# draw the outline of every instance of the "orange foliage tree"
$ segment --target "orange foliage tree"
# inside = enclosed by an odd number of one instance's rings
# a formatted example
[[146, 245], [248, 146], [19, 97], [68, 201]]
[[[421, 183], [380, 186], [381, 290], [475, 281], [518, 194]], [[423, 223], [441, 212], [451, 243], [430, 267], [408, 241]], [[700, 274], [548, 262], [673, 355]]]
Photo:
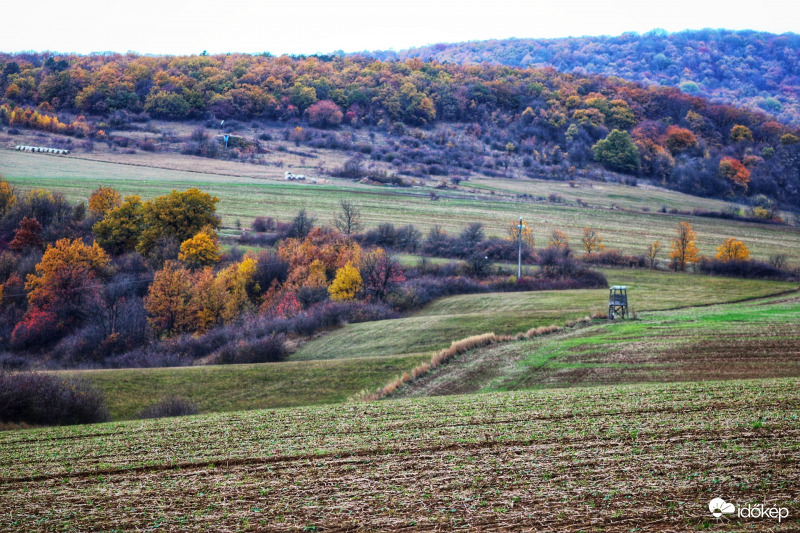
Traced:
[[725, 157], [720, 161], [719, 168], [720, 175], [737, 185], [747, 190], [751, 175], [749, 170], [737, 159], [730, 157]]
[[196, 311], [193, 305], [193, 280], [190, 272], [177, 262], [173, 261], [167, 261], [162, 269], [156, 272], [144, 301], [145, 308], [148, 313], [151, 326], [157, 335], [170, 335], [194, 331], [197, 327]]
[[286, 287], [298, 288], [307, 285], [318, 286], [327, 284], [326, 280], [334, 276], [337, 270], [349, 262], [355, 265], [359, 263], [361, 255], [361, 249], [359, 245], [345, 236], [333, 230], [321, 227], [313, 229], [304, 240], [292, 238], [284, 240], [278, 250], [279, 257], [289, 263], [289, 276], [286, 283]]
[[697, 138], [690, 130], [673, 125], [668, 127], [666, 133], [666, 139], [665, 143], [667, 148], [674, 154], [678, 153], [687, 149], [695, 147], [697, 144]]
[[39, 342], [36, 337], [56, 338], [72, 327], [81, 324], [98, 304], [100, 289], [100, 280], [108, 276], [109, 256], [94, 242], [90, 247], [79, 240], [62, 239], [47, 248], [40, 263], [35, 266], [35, 274], [29, 274], [25, 286], [28, 293], [29, 307], [25, 316], [12, 333], [12, 344], [25, 345]]

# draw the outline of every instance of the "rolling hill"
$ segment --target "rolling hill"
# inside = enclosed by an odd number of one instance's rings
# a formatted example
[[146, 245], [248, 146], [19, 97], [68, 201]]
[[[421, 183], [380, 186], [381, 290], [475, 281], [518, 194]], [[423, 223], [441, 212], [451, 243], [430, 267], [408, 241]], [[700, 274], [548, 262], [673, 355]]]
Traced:
[[587, 73], [614, 76], [655, 86], [667, 85], [680, 88], [684, 93], [706, 97], [712, 101], [766, 112], [789, 124], [800, 124], [800, 79], [797, 67], [800, 57], [800, 36], [793, 33], [778, 35], [764, 32], [704, 29], [672, 33], [656, 30], [643, 34], [627, 33], [619, 36], [575, 37], [555, 39], [514, 39], [459, 43], [444, 43], [398, 51], [384, 51], [368, 52], [370, 56], [386, 60], [392, 59], [403, 60], [416, 57], [450, 63], [504, 65], [523, 68], [553, 67], [560, 71], [581, 74]]

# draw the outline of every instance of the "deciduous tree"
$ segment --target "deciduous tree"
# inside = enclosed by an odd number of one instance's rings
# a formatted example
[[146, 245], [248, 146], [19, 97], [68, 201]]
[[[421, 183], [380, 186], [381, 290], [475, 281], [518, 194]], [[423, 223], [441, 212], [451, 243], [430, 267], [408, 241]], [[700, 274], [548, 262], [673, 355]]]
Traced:
[[689, 263], [695, 263], [699, 258], [699, 251], [696, 245], [696, 233], [692, 228], [690, 224], [686, 222], [680, 222], [675, 230], [677, 234], [672, 243], [670, 255], [674, 269], [683, 271]]
[[370, 297], [380, 300], [383, 300], [392, 289], [399, 283], [405, 280], [405, 276], [399, 263], [381, 248], [376, 248], [365, 253], [362, 258], [360, 269], [364, 292]]
[[[532, 250], [535, 248], [535, 240], [532, 231], [525, 221], [523, 221], [522, 226], [523, 226], [521, 236], [523, 244], [528, 246]], [[520, 239], [519, 221], [512, 221], [506, 228], [506, 239], [510, 241], [515, 242]]]
[[17, 202], [16, 192], [15, 188], [2, 179], [2, 175], [0, 175], [0, 217], [4, 217]]
[[105, 217], [111, 211], [119, 207], [122, 203], [122, 197], [120, 193], [111, 187], [103, 187], [101, 186], [90, 195], [88, 203], [89, 210], [92, 215], [99, 217]]
[[586, 227], [583, 232], [582, 241], [585, 250], [587, 254], [591, 254], [594, 250], [601, 250], [605, 248], [602, 242], [602, 239], [593, 228]]
[[720, 161], [719, 168], [720, 175], [746, 190], [750, 180], [751, 172], [738, 160], [731, 157], [725, 157]]
[[[109, 258], [105, 251], [94, 242], [90, 247], [79, 240], [62, 239], [47, 248], [40, 263], [35, 266], [35, 274], [29, 274], [25, 286], [28, 293], [29, 306], [25, 321], [33, 320], [37, 317], [55, 316], [57, 320], [56, 325], [56, 336], [83, 322], [93, 308], [99, 305], [100, 281], [107, 277]], [[30, 323], [19, 331], [30, 329]]]
[[111, 254], [118, 255], [135, 250], [144, 228], [144, 221], [143, 204], [140, 197], [136, 195], [125, 197], [124, 202], [117, 208], [109, 212], [104, 219], [96, 223], [93, 227], [98, 243]]
[[340, 204], [340, 210], [334, 214], [333, 225], [342, 233], [348, 236], [361, 230], [363, 226], [361, 223], [361, 212], [359, 207], [348, 200], [341, 199]]
[[550, 236], [549, 240], [549, 244], [551, 247], [562, 248], [569, 248], [569, 239], [568, 235], [561, 231], [557, 229], [553, 229]]
[[627, 132], [613, 129], [606, 138], [597, 142], [592, 148], [595, 159], [602, 164], [612, 170], [629, 173], [635, 173], [639, 167], [639, 157], [637, 149]]
[[16, 251], [23, 251], [34, 248], [42, 249], [43, 241], [41, 237], [42, 231], [42, 225], [34, 218], [24, 217], [15, 231], [13, 239], [9, 245], [9, 248]]
[[746, 141], [753, 142], [753, 135], [751, 130], [746, 126], [737, 124], [733, 126], [730, 133], [730, 137], [731, 141], [735, 142]]
[[310, 105], [306, 111], [309, 121], [313, 125], [324, 128], [338, 126], [341, 122], [343, 117], [343, 113], [337, 104], [330, 100], [322, 100]]
[[197, 311], [193, 305], [193, 280], [190, 272], [177, 262], [173, 261], [167, 261], [162, 269], [156, 272], [153, 281], [150, 285], [144, 303], [145, 308], [148, 313], [150, 323], [156, 334], [169, 336], [179, 333], [195, 331], [198, 327]]
[[748, 249], [742, 241], [733, 238], [729, 238], [717, 248], [716, 259], [727, 262], [730, 261], [744, 261], [748, 260], [750, 254]]
[[216, 236], [203, 231], [201, 231], [193, 237], [185, 241], [181, 244], [178, 259], [192, 268], [208, 266], [212, 265], [218, 262], [220, 258], [219, 248], [216, 241]]
[[328, 290], [332, 300], [352, 300], [361, 289], [362, 283], [361, 275], [358, 269], [349, 262], [336, 271], [336, 275]]
[[220, 227], [220, 221], [216, 213], [216, 204], [220, 200], [195, 188], [191, 188], [185, 191], [179, 192], [174, 190], [168, 195], [157, 197], [143, 206], [143, 221], [144, 229], [140, 238], [137, 248], [143, 255], [148, 255], [159, 238], [173, 238], [180, 242], [187, 240], [207, 226], [215, 230]]
[[649, 244], [646, 254], [649, 261], [650, 268], [654, 270], [657, 258], [662, 248], [660, 241], [656, 240]]

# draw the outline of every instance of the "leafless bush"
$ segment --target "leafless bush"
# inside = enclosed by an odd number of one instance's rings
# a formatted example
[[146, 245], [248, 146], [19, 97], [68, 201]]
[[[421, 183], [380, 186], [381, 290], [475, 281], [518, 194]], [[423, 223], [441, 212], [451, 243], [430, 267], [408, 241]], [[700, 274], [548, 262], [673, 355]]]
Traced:
[[182, 416], [188, 416], [198, 414], [199, 411], [197, 405], [192, 401], [186, 398], [178, 396], [172, 396], [143, 408], [139, 415], [140, 419], [149, 419]]

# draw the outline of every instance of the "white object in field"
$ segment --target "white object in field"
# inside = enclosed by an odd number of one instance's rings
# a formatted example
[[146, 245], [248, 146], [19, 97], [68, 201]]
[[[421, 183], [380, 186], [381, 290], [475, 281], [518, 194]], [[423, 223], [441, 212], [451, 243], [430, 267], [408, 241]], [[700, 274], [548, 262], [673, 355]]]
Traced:
[[23, 145], [18, 145], [14, 147], [18, 151], [28, 152], [33, 153], [48, 153], [53, 154], [64, 155], [69, 154], [69, 150], [65, 149], [61, 149], [46, 147], [42, 147]]

